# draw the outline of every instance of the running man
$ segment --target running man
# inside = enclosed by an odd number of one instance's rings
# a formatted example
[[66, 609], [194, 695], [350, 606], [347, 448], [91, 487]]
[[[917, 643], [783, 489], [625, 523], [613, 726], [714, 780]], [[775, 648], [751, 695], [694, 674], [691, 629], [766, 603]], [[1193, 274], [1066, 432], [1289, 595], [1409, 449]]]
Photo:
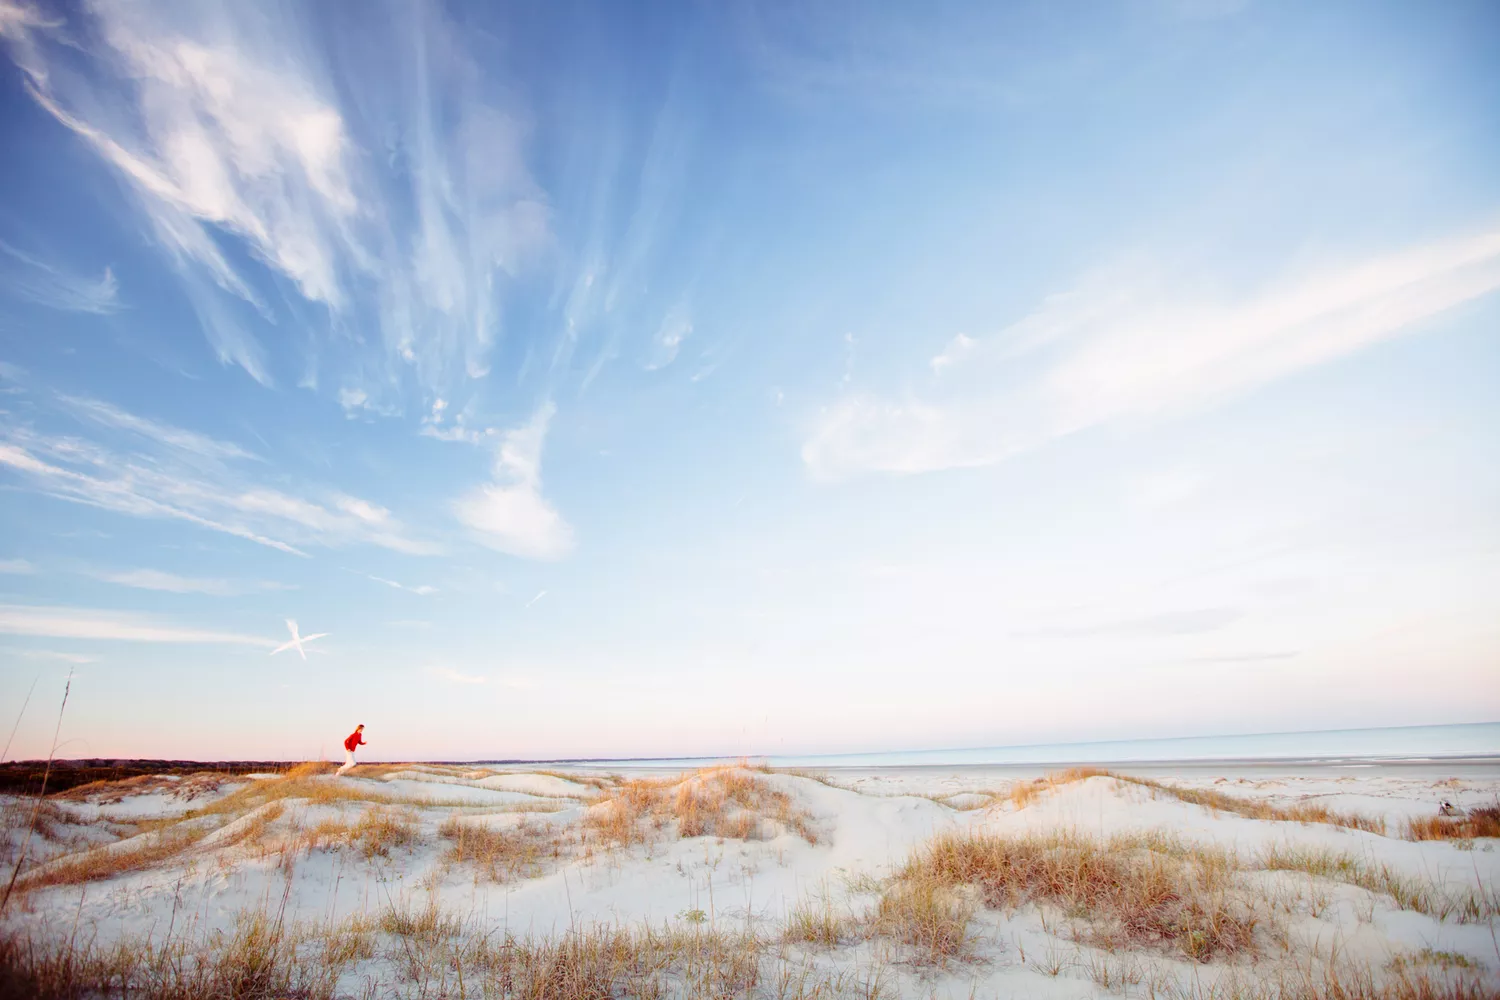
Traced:
[[355, 751], [358, 746], [367, 744], [362, 738], [363, 724], [359, 724], [354, 731], [345, 739], [344, 744], [346, 752], [346, 761], [336, 772], [339, 776], [344, 774], [355, 766]]

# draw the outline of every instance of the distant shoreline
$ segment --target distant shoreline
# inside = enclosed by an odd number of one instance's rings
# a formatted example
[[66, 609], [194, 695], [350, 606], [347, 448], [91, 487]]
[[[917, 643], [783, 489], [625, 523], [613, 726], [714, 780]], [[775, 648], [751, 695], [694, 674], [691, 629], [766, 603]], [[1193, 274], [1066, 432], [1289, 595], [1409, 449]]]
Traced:
[[[385, 761], [371, 758], [363, 763], [401, 763], [490, 767], [548, 767], [671, 772], [742, 762], [785, 770], [838, 771], [842, 773], [992, 772], [998, 776], [1028, 777], [1072, 767], [1091, 767], [1145, 774], [1215, 771], [1233, 775], [1350, 772], [1455, 775], [1464, 774], [1500, 775], [1500, 722], [1206, 736], [850, 753], [717, 755], [663, 757], [602, 757]], [[134, 758], [82, 758], [52, 761], [47, 791], [62, 791], [95, 781], [119, 780], [149, 775], [184, 775], [204, 771], [234, 774], [283, 771], [303, 760], [201, 760]], [[32, 794], [40, 788], [46, 760], [0, 762], [0, 793]]]
[[[843, 773], [966, 773], [983, 771], [1009, 777], [1028, 777], [1068, 768], [1093, 767], [1135, 774], [1218, 772], [1230, 775], [1321, 773], [1344, 770], [1351, 774], [1405, 773], [1416, 776], [1428, 773], [1452, 777], [1467, 774], [1500, 774], [1500, 753], [1445, 756], [1379, 757], [1328, 756], [1113, 760], [1065, 760], [1049, 761], [838, 763], [780, 768], [787, 770], [837, 771]], [[47, 793], [60, 792], [96, 781], [113, 781], [151, 775], [185, 775], [207, 771], [234, 775], [283, 771], [301, 760], [228, 761], [107, 758], [53, 760], [47, 779]], [[681, 758], [582, 758], [563, 760], [451, 760], [365, 761], [371, 764], [414, 764], [485, 767], [527, 767], [548, 766], [639, 771], [672, 772], [746, 761], [759, 767], [768, 760], [764, 756]], [[0, 762], [0, 794], [36, 794], [47, 765], [45, 760]]]

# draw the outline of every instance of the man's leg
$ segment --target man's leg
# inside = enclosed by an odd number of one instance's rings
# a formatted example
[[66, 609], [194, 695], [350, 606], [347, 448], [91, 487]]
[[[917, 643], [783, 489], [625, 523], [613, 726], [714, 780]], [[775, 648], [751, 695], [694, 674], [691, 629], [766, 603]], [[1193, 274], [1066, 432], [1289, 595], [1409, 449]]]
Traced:
[[343, 766], [340, 767], [336, 773], [340, 776], [344, 774], [355, 766], [355, 757], [353, 751], [346, 750], [346, 760]]

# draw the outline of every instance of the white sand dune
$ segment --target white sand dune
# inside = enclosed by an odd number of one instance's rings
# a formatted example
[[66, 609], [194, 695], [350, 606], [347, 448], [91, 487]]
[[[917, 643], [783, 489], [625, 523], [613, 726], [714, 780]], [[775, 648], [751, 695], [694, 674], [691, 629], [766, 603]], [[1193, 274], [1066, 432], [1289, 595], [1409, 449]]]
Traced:
[[[1444, 798], [1467, 807], [1496, 801], [1500, 776], [1449, 781], [1387, 774], [1220, 779], [1194, 772], [1166, 782], [1286, 806], [1312, 802], [1386, 821], [1385, 835], [1326, 823], [1255, 819], [1186, 802], [1159, 790], [1098, 775], [1042, 788], [1021, 806], [1006, 795], [1016, 779], [979, 769], [830, 773], [824, 779], [788, 773], [746, 774], [769, 793], [782, 793], [804, 828], [762, 816], [750, 838], [680, 835], [676, 819], [647, 824], [644, 843], [610, 845], [585, 831], [616, 808], [614, 794], [591, 783], [604, 772], [579, 768], [579, 781], [507, 768], [456, 771], [413, 767], [380, 777], [310, 778], [317, 800], [294, 796], [200, 821], [214, 828], [177, 856], [96, 882], [35, 887], [8, 923], [33, 929], [68, 927], [77, 919], [100, 944], [150, 934], [185, 914], [197, 934], [231, 930], [240, 914], [285, 898], [287, 918], [332, 921], [433, 904], [491, 932], [550, 936], [600, 924], [744, 928], [774, 936], [796, 908], [815, 900], [854, 920], [875, 910], [880, 884], [935, 836], [956, 833], [1017, 837], [1061, 832], [1104, 839], [1124, 834], [1156, 833], [1233, 852], [1243, 865], [1238, 892], [1273, 899], [1286, 940], [1279, 958], [1335, 955], [1383, 970], [1398, 956], [1441, 954], [1500, 989], [1500, 948], [1496, 944], [1500, 852], [1495, 841], [1410, 841], [1400, 836], [1405, 819], [1431, 815]], [[1044, 906], [975, 909], [967, 954], [935, 968], [904, 958], [900, 947], [867, 937], [810, 955], [817, 968], [880, 966], [898, 995], [1101, 996], [1115, 991], [1100, 982], [1099, 961], [1132, 961], [1161, 981], [1211, 983], [1220, 975], [1253, 975], [1273, 964], [1197, 963], [1166, 948], [1110, 957], [1066, 932], [1067, 921]], [[1266, 871], [1256, 862], [1270, 850], [1326, 852], [1453, 897], [1489, 901], [1490, 911], [1477, 917], [1418, 912], [1386, 893], [1301, 871]], [[555, 844], [521, 871], [490, 877], [471, 864], [445, 857], [457, 828], [511, 832]], [[399, 816], [410, 836], [382, 851], [361, 852], [358, 840], [308, 849], [305, 840], [314, 829], [354, 829], [371, 816]], [[155, 791], [111, 806], [114, 816], [182, 813]], [[61, 802], [81, 832], [100, 822], [105, 808], [85, 802]], [[397, 972], [374, 959], [346, 975], [390, 980], [400, 996]], [[155, 842], [153, 833], [112, 843], [111, 852], [128, 852]], [[663, 779], [668, 804], [680, 789]]]

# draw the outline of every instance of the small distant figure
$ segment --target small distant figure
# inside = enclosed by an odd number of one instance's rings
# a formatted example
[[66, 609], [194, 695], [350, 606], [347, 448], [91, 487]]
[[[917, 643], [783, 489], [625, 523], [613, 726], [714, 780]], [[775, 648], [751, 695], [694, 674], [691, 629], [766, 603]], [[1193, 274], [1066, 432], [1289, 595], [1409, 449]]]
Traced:
[[1446, 800], [1441, 803], [1439, 810], [1440, 815], [1445, 816], [1455, 816], [1459, 815], [1459, 810]]
[[366, 744], [362, 737], [363, 724], [359, 724], [354, 731], [345, 739], [344, 744], [346, 752], [346, 761], [336, 772], [339, 776], [344, 774], [355, 766], [355, 751], [357, 747]]

